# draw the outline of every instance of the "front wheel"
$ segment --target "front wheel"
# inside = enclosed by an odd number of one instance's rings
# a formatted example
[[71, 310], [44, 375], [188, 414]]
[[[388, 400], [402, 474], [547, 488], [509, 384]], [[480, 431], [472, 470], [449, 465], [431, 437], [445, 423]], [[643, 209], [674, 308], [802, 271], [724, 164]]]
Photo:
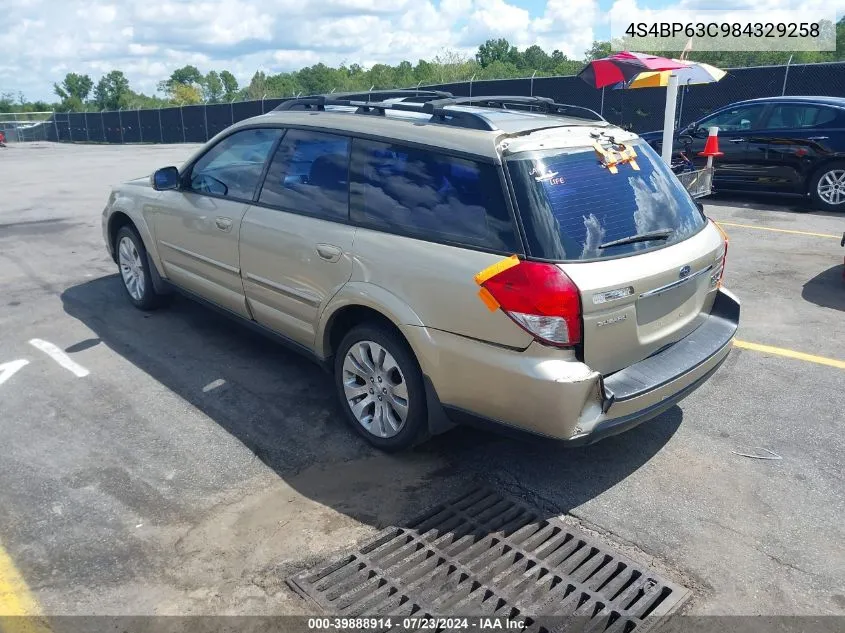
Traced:
[[809, 192], [816, 206], [826, 210], [839, 211], [845, 211], [845, 162], [834, 162], [823, 167], [814, 175], [810, 183]]
[[354, 327], [342, 340], [335, 357], [335, 381], [342, 408], [354, 429], [373, 445], [385, 451], [397, 451], [409, 448], [424, 437], [427, 421], [427, 410], [422, 375], [415, 357], [407, 344], [394, 332], [380, 325], [368, 324]]
[[144, 310], [152, 310], [161, 304], [161, 295], [157, 294], [154, 288], [148, 261], [147, 254], [142, 241], [135, 230], [129, 226], [124, 226], [118, 231], [115, 241], [117, 260], [124, 288], [130, 301], [138, 308]]

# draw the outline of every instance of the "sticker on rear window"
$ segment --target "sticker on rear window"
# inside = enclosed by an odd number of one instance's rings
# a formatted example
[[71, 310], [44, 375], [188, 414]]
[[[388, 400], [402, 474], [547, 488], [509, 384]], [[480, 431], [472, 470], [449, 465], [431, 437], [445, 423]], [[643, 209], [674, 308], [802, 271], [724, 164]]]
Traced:
[[540, 161], [535, 161], [533, 168], [530, 171], [530, 175], [532, 175], [537, 182], [542, 182], [551, 181], [558, 176], [558, 172], [550, 170]]
[[637, 154], [633, 147], [622, 144], [611, 143], [604, 146], [597, 142], [593, 146], [596, 153], [598, 155], [600, 164], [607, 168], [610, 173], [617, 174], [618, 170], [617, 166], [621, 164], [630, 164], [631, 168], [636, 171], [640, 169], [637, 163], [636, 158]]

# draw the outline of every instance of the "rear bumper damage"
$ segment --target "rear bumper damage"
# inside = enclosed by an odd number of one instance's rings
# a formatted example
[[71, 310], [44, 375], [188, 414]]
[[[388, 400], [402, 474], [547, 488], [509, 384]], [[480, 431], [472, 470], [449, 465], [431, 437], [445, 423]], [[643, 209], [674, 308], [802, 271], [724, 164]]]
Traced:
[[601, 380], [602, 416], [589, 423], [584, 421], [581, 432], [566, 439], [571, 444], [588, 444], [625, 431], [659, 415], [700, 387], [722, 365], [730, 350], [739, 324], [740, 304], [736, 297], [720, 288], [707, 321], [686, 337], [649, 357]]
[[[659, 415], [700, 387], [722, 364], [730, 351], [738, 327], [740, 308], [738, 299], [726, 289], [719, 289], [710, 314], [704, 323], [686, 337], [651, 356], [620, 371], [604, 377], [575, 359], [554, 359], [533, 347], [521, 353], [503, 351], [498, 356], [485, 350], [483, 366], [478, 366], [479, 356], [469, 361], [460, 345], [441, 350], [440, 361], [446, 355], [456, 354], [449, 364], [459, 371], [450, 382], [451, 389], [433, 378], [432, 383], [446, 412], [453, 421], [542, 436], [572, 445], [586, 445], [625, 431]], [[472, 375], [484, 377], [485, 397], [467, 395], [467, 384], [475, 384]], [[442, 376], [442, 371], [434, 370], [426, 375]]]

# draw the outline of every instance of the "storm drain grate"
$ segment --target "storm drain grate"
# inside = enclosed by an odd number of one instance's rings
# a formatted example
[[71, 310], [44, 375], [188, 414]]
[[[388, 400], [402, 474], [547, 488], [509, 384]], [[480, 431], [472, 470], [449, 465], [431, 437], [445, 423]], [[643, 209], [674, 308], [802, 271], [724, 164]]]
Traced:
[[691, 595], [689, 591], [614, 551], [581, 530], [556, 518], [543, 518], [540, 513], [490, 490], [477, 489], [447, 504], [439, 505], [406, 527], [388, 527], [355, 552], [317, 569], [299, 573], [287, 581], [297, 592], [313, 600], [328, 613], [342, 617], [375, 616], [414, 617], [484, 616], [525, 620], [535, 632], [565, 630], [577, 620], [579, 629], [626, 633], [645, 630], [676, 609]]

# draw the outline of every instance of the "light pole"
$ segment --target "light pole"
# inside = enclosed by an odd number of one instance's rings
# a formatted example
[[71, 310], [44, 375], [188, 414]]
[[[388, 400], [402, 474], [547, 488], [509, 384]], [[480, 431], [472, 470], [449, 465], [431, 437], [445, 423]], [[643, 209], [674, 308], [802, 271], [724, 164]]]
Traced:
[[120, 134], [121, 140], [121, 144], [124, 144], [124, 137], [122, 121], [122, 107], [118, 109], [119, 118]]

